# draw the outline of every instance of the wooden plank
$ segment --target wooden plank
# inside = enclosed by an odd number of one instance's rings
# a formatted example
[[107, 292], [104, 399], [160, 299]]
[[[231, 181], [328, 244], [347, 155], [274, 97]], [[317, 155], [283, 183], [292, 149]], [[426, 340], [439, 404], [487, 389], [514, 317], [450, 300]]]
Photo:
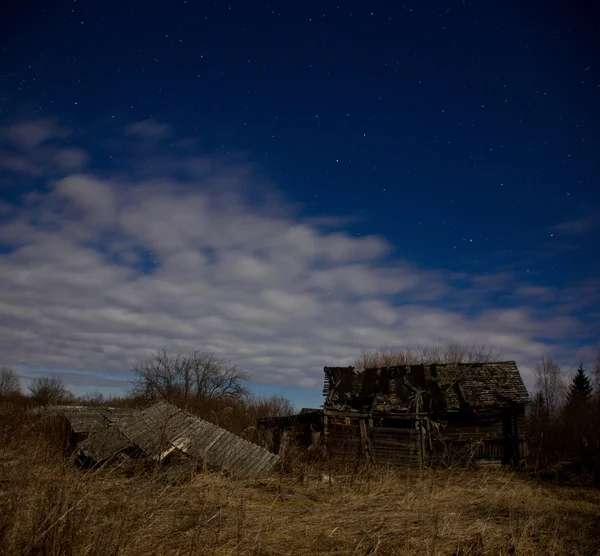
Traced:
[[205, 452], [205, 458], [208, 464], [212, 467], [218, 469], [221, 464], [225, 450], [226, 450], [228, 445], [226, 441], [224, 443], [223, 438], [226, 435], [220, 435], [210, 446]]
[[247, 474], [251, 476], [259, 474], [265, 464], [269, 458], [269, 454], [263, 453], [258, 453], [254, 464], [247, 470]]
[[227, 466], [231, 469], [238, 469], [243, 463], [247, 459], [247, 455], [245, 449], [241, 446], [236, 447], [236, 454], [233, 456]]
[[264, 449], [241, 439], [234, 444], [234, 449], [235, 453], [230, 458], [230, 462], [226, 465], [231, 469], [236, 469], [238, 474], [242, 468], [248, 464], [248, 453], [255, 449], [260, 452]]
[[259, 474], [261, 469], [262, 469], [269, 457], [269, 454], [261, 451], [257, 453], [254, 464], [247, 470], [248, 475], [254, 475]]
[[261, 461], [260, 465], [259, 465], [258, 469], [255, 470], [255, 474], [262, 474], [267, 472], [270, 471], [271, 459], [272, 458], [271, 454], [265, 454]]
[[251, 446], [247, 446], [242, 450], [245, 455], [244, 460], [241, 460], [237, 468], [238, 474], [245, 476], [249, 476], [252, 474], [252, 470], [255, 466], [258, 460], [262, 456], [258, 451], [253, 450]]
[[248, 466], [249, 462], [248, 460], [249, 456], [249, 449], [245, 446], [239, 446], [236, 451], [236, 455], [231, 461], [229, 465], [229, 469], [239, 475], [242, 474], [244, 468]]
[[240, 443], [241, 445], [241, 440], [233, 435], [230, 437], [225, 438], [221, 441], [225, 448], [221, 452], [221, 454], [218, 462], [216, 462], [219, 467], [226, 468], [231, 460], [235, 455], [239, 449]]

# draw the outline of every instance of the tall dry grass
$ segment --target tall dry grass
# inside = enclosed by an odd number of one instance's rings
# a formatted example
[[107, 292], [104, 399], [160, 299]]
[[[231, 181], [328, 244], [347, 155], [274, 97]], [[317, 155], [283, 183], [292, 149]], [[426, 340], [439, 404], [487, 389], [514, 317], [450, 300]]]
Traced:
[[[238, 399], [224, 398], [202, 398], [191, 400], [182, 396], [172, 395], [167, 401], [179, 407], [250, 441], [256, 441], [256, 422], [258, 418], [262, 418], [293, 415], [295, 410], [291, 401], [278, 395], [266, 396], [247, 396]], [[86, 405], [104, 405], [114, 407], [123, 407], [139, 409], [147, 407], [158, 400], [152, 402], [141, 398], [125, 397], [123, 398], [112, 398]]]
[[502, 360], [502, 355], [498, 350], [481, 344], [468, 343], [434, 344], [428, 344], [403, 347], [382, 347], [372, 350], [362, 352], [355, 361], [354, 365], [358, 370], [403, 365], [423, 365], [457, 363], [475, 363], [497, 361]]
[[172, 484], [158, 468], [141, 467], [134, 473], [117, 464], [95, 471], [77, 470], [66, 455], [65, 431], [51, 421], [38, 421], [4, 407], [0, 412], [0, 553], [14, 555], [92, 555], [185, 554], [216, 555], [335, 554], [342, 555], [391, 554], [424, 555], [569, 554], [600, 554], [600, 491], [544, 484], [501, 470], [478, 471], [413, 469], [331, 470], [331, 480], [322, 478], [324, 470], [316, 465], [300, 465], [293, 472], [255, 480], [232, 480], [219, 473], [201, 472], [182, 484]]

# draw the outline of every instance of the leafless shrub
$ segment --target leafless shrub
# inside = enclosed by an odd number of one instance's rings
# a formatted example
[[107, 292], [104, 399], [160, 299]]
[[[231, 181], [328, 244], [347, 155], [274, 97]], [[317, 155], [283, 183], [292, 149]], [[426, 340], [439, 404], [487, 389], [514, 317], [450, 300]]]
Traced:
[[[232, 399], [224, 398], [200, 400], [196, 403], [187, 405], [187, 409], [202, 418], [226, 429], [248, 440], [257, 441], [256, 419], [266, 417], [274, 417], [292, 415], [294, 411], [294, 407], [290, 400], [276, 395], [269, 397], [247, 396], [242, 399]], [[184, 408], [183, 400], [176, 398], [172, 402]]]
[[598, 352], [594, 361], [592, 365], [592, 376], [594, 385], [594, 389], [597, 396], [599, 396], [599, 402], [600, 400], [600, 352]]
[[170, 355], [162, 348], [151, 356], [136, 363], [133, 370], [135, 375], [130, 392], [132, 396], [151, 401], [161, 399], [172, 401], [177, 398], [184, 401], [184, 405], [193, 404], [201, 400], [230, 399], [239, 401], [249, 394], [244, 382], [249, 378], [247, 374], [236, 366], [216, 357], [215, 355], [198, 350], [191, 354]]
[[475, 343], [456, 343], [445, 345], [433, 344], [402, 348], [382, 348], [361, 353], [355, 363], [355, 367], [359, 370], [392, 366], [403, 365], [457, 363], [468, 363], [498, 361], [501, 357], [497, 350]]
[[[164, 350], [160, 350], [151, 356], [138, 362], [134, 369], [135, 376], [129, 396], [144, 403], [150, 403], [163, 399], [168, 401], [249, 440], [256, 440], [256, 419], [262, 417], [273, 417], [293, 414], [294, 408], [290, 401], [280, 396], [262, 397], [251, 396], [245, 384], [248, 375], [236, 366], [205, 352], [197, 351], [191, 354], [170, 355]], [[123, 400], [123, 404], [130, 405], [131, 401]]]
[[543, 399], [548, 417], [554, 424], [558, 418], [561, 408], [565, 400], [567, 389], [563, 377], [561, 367], [550, 356], [543, 356], [536, 367], [535, 380], [535, 385], [536, 393], [540, 393]]
[[63, 403], [73, 401], [74, 397], [72, 393], [67, 389], [62, 379], [55, 377], [35, 377], [32, 381], [28, 388], [31, 393], [31, 397], [34, 402], [39, 405], [47, 405]]
[[99, 406], [106, 405], [107, 403], [103, 393], [97, 390], [84, 394], [77, 399], [78, 402], [82, 402], [85, 405], [95, 406]]
[[19, 379], [17, 375], [12, 368], [3, 366], [0, 369], [0, 399], [13, 394], [20, 392], [20, 384]]

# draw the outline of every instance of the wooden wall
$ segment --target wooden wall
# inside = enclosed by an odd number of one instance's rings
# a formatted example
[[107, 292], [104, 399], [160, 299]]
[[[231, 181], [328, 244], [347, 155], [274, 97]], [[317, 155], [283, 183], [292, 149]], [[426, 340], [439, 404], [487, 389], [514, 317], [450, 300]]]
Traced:
[[372, 460], [381, 464], [405, 465], [422, 464], [422, 445], [420, 432], [413, 420], [404, 420], [395, 424], [401, 426], [377, 426], [373, 419], [357, 417], [343, 417], [325, 416], [324, 439], [329, 457], [349, 461], [355, 461], [359, 459]]
[[525, 439], [525, 418], [522, 406], [515, 411], [502, 408], [479, 414], [463, 414], [447, 415], [445, 421], [435, 421], [424, 415], [396, 415], [354, 414], [327, 410], [324, 419], [324, 439], [329, 457], [350, 461], [371, 460], [377, 463], [400, 465], [431, 465], [461, 463], [469, 464], [477, 460], [507, 464], [515, 463], [527, 455], [527, 445]]

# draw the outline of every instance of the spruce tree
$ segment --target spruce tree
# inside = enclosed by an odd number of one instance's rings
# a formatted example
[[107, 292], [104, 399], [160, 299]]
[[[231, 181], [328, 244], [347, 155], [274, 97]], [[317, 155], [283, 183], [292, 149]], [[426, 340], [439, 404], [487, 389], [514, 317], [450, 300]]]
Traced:
[[590, 380], [585, 371], [581, 361], [579, 368], [574, 376], [567, 395], [567, 403], [570, 405], [589, 401], [593, 390]]

